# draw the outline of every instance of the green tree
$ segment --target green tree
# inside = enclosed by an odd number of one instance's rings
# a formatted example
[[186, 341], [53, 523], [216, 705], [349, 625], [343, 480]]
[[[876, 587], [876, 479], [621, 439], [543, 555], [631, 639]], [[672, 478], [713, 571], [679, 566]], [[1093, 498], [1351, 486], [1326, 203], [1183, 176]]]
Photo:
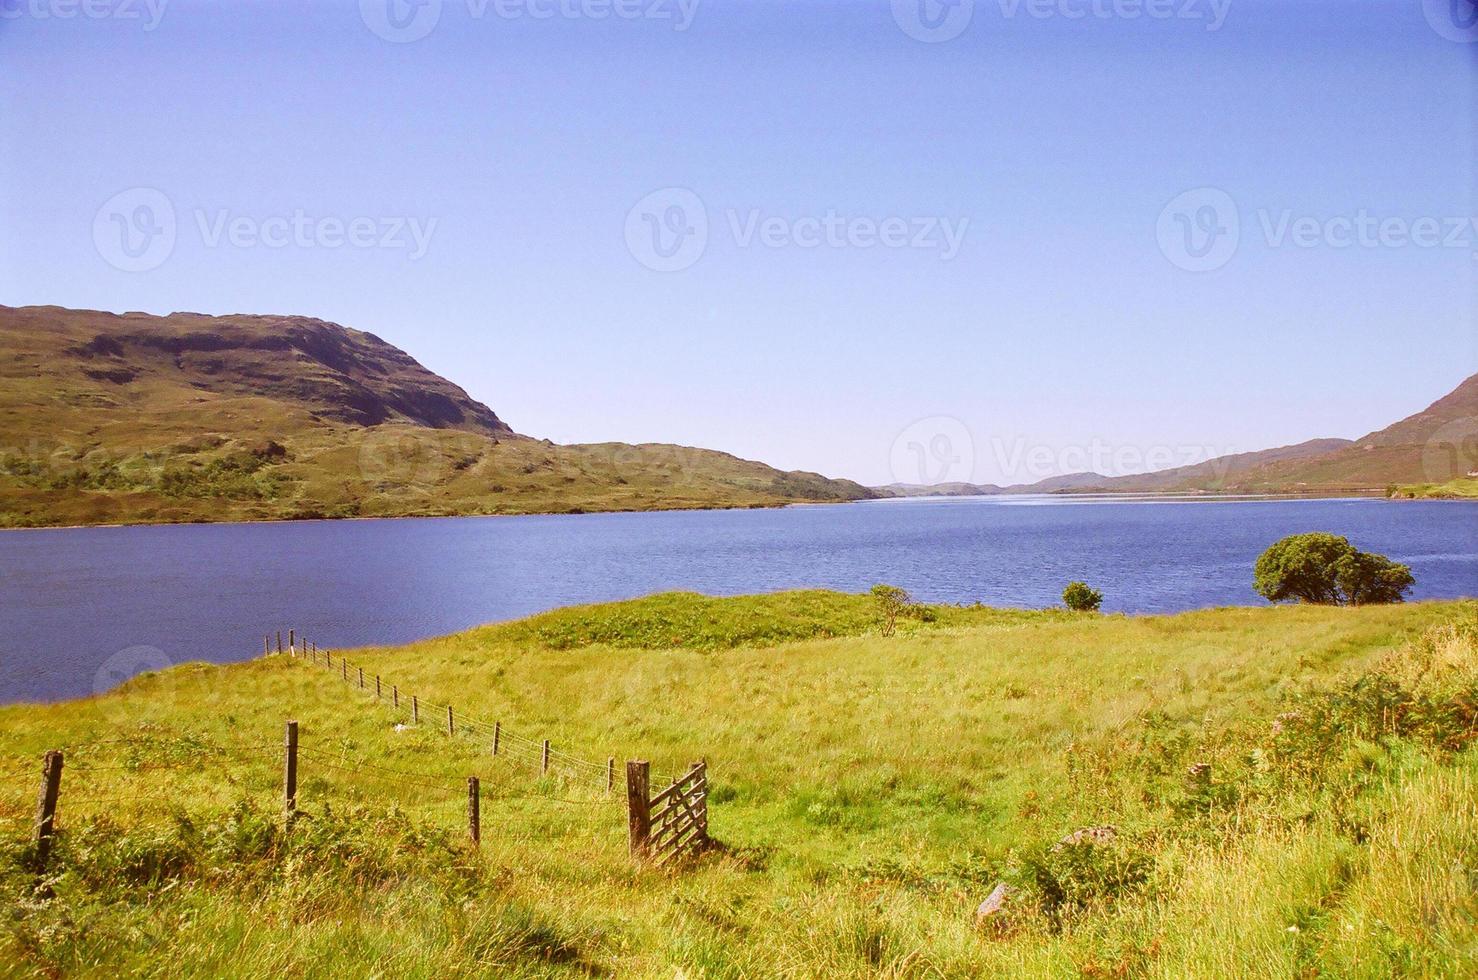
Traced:
[[895, 632], [898, 617], [909, 610], [913, 605], [913, 600], [907, 591], [899, 587], [883, 584], [877, 584], [872, 587], [871, 594], [877, 603], [882, 619], [882, 635], [891, 636]]
[[1069, 609], [1076, 611], [1098, 611], [1104, 597], [1101, 592], [1090, 587], [1085, 582], [1075, 581], [1069, 583], [1063, 592], [1062, 597], [1064, 602]]
[[1268, 548], [1257, 560], [1254, 571], [1254, 586], [1257, 592], [1272, 602], [1291, 601], [1329, 605], [1358, 605], [1401, 602], [1414, 583], [1409, 567], [1392, 561], [1384, 556], [1359, 551], [1345, 537], [1323, 532], [1313, 532], [1285, 537]]

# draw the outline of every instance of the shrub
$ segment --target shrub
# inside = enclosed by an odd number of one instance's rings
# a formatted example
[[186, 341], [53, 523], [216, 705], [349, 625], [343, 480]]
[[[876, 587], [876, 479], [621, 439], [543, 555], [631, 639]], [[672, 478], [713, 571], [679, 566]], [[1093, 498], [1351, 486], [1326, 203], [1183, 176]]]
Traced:
[[889, 637], [895, 632], [898, 617], [913, 607], [913, 601], [908, 592], [901, 588], [885, 584], [878, 584], [873, 586], [870, 593], [876, 602], [882, 619], [882, 634]]
[[1393, 562], [1384, 556], [1358, 551], [1345, 537], [1321, 532], [1314, 532], [1285, 537], [1268, 548], [1257, 560], [1254, 571], [1254, 588], [1271, 602], [1290, 601], [1330, 605], [1358, 605], [1400, 602], [1414, 583], [1409, 567]]
[[1070, 610], [1087, 612], [1096, 611], [1100, 608], [1103, 598], [1103, 593], [1090, 587], [1085, 582], [1075, 581], [1068, 584], [1062, 595], [1064, 603]]

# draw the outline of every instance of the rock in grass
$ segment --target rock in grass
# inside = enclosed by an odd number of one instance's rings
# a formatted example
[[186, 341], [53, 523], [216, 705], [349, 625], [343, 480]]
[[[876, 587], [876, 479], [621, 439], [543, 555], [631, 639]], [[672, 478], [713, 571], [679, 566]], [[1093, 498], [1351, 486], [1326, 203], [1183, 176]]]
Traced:
[[978, 907], [976, 913], [976, 928], [983, 928], [996, 916], [1002, 911], [1005, 902], [1010, 892], [1010, 887], [1003, 882], [999, 882], [988, 896]]
[[1083, 828], [1066, 835], [1053, 847], [1053, 851], [1060, 851], [1063, 847], [1085, 843], [1097, 845], [1109, 844], [1117, 838], [1117, 829], [1111, 825], [1100, 826]]

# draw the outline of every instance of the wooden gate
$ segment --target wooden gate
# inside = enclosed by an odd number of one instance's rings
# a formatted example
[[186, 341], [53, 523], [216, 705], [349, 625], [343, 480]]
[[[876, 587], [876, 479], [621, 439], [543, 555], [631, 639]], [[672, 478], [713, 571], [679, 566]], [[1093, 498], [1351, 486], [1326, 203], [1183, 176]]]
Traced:
[[698, 853], [708, 845], [707, 795], [708, 787], [705, 762], [694, 763], [688, 772], [654, 794], [649, 791], [649, 764], [644, 761], [631, 761], [627, 765], [630, 848], [632, 856], [639, 860], [653, 860], [660, 867], [684, 854]]

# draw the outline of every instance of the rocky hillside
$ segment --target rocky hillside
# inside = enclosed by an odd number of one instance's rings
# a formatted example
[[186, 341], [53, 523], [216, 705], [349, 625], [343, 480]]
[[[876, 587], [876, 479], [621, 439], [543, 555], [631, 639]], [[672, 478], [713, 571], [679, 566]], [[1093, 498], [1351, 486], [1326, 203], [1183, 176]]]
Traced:
[[117, 314], [46, 307], [0, 309], [0, 526], [314, 517], [553, 512], [776, 505], [789, 502], [851, 500], [871, 495], [857, 484], [801, 472], [785, 472], [726, 454], [677, 446], [604, 444], [563, 446], [517, 434], [490, 408], [375, 335], [306, 317]]

